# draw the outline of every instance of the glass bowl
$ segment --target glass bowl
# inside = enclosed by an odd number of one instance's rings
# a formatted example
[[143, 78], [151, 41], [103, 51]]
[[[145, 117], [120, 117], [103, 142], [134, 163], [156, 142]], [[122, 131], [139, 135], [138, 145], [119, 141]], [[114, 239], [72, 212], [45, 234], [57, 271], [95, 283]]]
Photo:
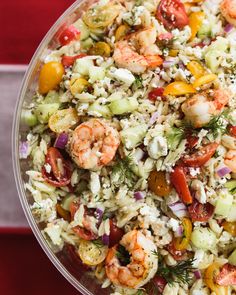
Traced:
[[34, 234], [45, 253], [54, 265], [69, 282], [79, 291], [84, 295], [106, 295], [110, 293], [108, 289], [102, 289], [96, 281], [86, 270], [73, 253], [69, 247], [65, 248], [61, 251], [55, 254], [49, 247], [41, 232], [42, 226], [36, 223], [30, 209], [30, 205], [33, 203], [33, 199], [31, 195], [24, 187], [24, 183], [28, 181], [27, 176], [25, 172], [30, 169], [29, 166], [29, 160], [19, 160], [19, 142], [25, 140], [29, 129], [21, 121], [21, 115], [24, 104], [30, 102], [38, 83], [39, 70], [42, 63], [41, 58], [47, 55], [48, 51], [55, 49], [58, 45], [58, 36], [65, 26], [72, 24], [75, 20], [79, 18], [85, 9], [97, 0], [78, 0], [70, 7], [63, 14], [52, 27], [46, 35], [36, 51], [30, 63], [27, 71], [23, 80], [17, 103], [14, 117], [12, 139], [12, 150], [13, 166], [15, 178], [19, 196], [24, 212]]

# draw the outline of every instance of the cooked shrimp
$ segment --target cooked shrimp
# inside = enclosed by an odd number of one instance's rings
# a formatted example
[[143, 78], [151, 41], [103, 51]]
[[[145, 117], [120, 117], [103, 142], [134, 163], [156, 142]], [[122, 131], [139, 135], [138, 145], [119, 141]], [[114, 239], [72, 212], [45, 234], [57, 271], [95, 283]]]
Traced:
[[106, 272], [107, 276], [114, 284], [119, 285], [123, 287], [135, 288], [135, 289], [139, 288], [144, 285], [152, 278], [153, 278], [157, 270], [158, 264], [157, 256], [156, 258], [152, 252], [156, 250], [156, 247], [154, 243], [143, 235], [140, 231], [134, 230], [124, 235], [120, 243], [130, 254], [130, 262], [125, 266], [121, 264], [117, 255], [118, 245], [116, 245], [109, 250], [106, 260]]
[[223, 0], [221, 3], [220, 7], [221, 11], [222, 14], [229, 23], [235, 26], [236, 26], [236, 0]]
[[126, 40], [123, 40], [116, 43], [113, 57], [118, 67], [125, 68], [131, 71], [131, 72], [139, 74], [145, 72], [146, 69], [150, 68], [154, 68], [161, 65], [163, 61], [159, 55], [159, 50], [155, 43], [157, 35], [156, 30], [152, 27], [150, 27], [137, 32], [130, 35], [126, 37]]
[[70, 149], [71, 155], [76, 164], [80, 167], [86, 169], [96, 170], [109, 163], [114, 158], [117, 149], [120, 143], [120, 140], [118, 131], [112, 127], [108, 125], [108, 123], [103, 120], [95, 119], [90, 119], [90, 120], [79, 125], [73, 132], [70, 145]]
[[225, 160], [224, 161], [227, 166], [231, 169], [233, 173], [236, 173], [236, 150], [230, 150], [226, 153], [225, 158]]
[[212, 116], [220, 114], [224, 107], [229, 101], [232, 95], [231, 92], [225, 89], [220, 89], [218, 90], [214, 90], [211, 95], [204, 92], [195, 95], [182, 104], [182, 108], [187, 120], [191, 122], [194, 127], [197, 128], [201, 127], [207, 124], [212, 118]]

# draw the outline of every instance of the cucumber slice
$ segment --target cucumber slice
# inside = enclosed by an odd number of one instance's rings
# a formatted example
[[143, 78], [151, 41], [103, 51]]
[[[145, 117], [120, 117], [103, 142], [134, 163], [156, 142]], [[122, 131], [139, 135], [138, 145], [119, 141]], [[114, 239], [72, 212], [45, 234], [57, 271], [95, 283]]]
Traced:
[[236, 180], [232, 180], [228, 181], [225, 185], [225, 186], [229, 191], [233, 191], [236, 190]]
[[221, 37], [217, 37], [216, 41], [212, 42], [210, 46], [208, 47], [207, 52], [211, 50], [217, 50], [225, 52], [228, 49], [229, 45], [229, 41], [225, 38]]
[[223, 217], [227, 217], [229, 213], [232, 206], [233, 200], [233, 196], [234, 195], [230, 194], [226, 189], [219, 194], [216, 204], [215, 210], [215, 214], [219, 215]]
[[48, 104], [42, 104], [38, 105], [35, 111], [35, 113], [39, 122], [43, 124], [48, 123], [48, 121], [51, 115], [57, 111], [59, 109], [60, 105], [59, 103], [52, 103]]
[[206, 37], [211, 37], [211, 31], [212, 27], [210, 23], [205, 24], [204, 21], [203, 23], [199, 30], [197, 34], [198, 38], [203, 39], [208, 38]]
[[89, 81], [90, 83], [94, 83], [96, 81], [101, 80], [105, 78], [105, 68], [95, 66], [91, 66], [93, 67], [89, 68], [89, 79], [90, 77]]
[[89, 69], [94, 66], [94, 64], [92, 60], [85, 57], [83, 58], [77, 59], [73, 68], [73, 72], [78, 73], [80, 73], [82, 75], [89, 75]]
[[94, 103], [90, 105], [88, 109], [88, 113], [91, 113], [92, 115], [105, 117], [107, 118], [111, 117], [112, 114], [109, 107], [106, 105], [101, 105], [99, 102], [95, 101]]
[[132, 127], [125, 130], [120, 131], [121, 139], [126, 148], [129, 149], [135, 148], [143, 139], [145, 136], [147, 129], [147, 125], [141, 125], [133, 127]]
[[217, 242], [217, 240], [216, 236], [213, 231], [212, 231], [208, 228], [198, 227], [194, 229], [191, 236], [191, 241], [195, 247], [201, 249], [206, 250], [210, 250], [214, 248]]
[[232, 206], [231, 206], [228, 214], [226, 218], [227, 221], [230, 222], [236, 222], [236, 204], [232, 204]]
[[81, 47], [83, 50], [87, 50], [91, 47], [93, 47], [91, 46], [95, 43], [94, 42], [92, 38], [87, 38], [86, 40], [82, 41], [81, 42]]
[[21, 118], [22, 122], [31, 127], [35, 126], [38, 122], [37, 116], [34, 114], [32, 110], [23, 110], [21, 116]]
[[44, 100], [43, 103], [47, 104], [52, 103], [60, 103], [59, 98], [59, 93], [54, 90], [50, 90], [52, 91], [49, 91]]
[[228, 262], [232, 265], [236, 266], [236, 249], [235, 249], [228, 258]]
[[73, 25], [75, 27], [79, 30], [80, 34], [80, 41], [82, 41], [88, 38], [90, 34], [90, 32], [88, 28], [82, 20], [83, 19], [80, 19], [76, 21]]
[[111, 112], [115, 115], [121, 115], [123, 114], [132, 112], [137, 109], [139, 105], [137, 99], [133, 97], [129, 98], [124, 98], [119, 100], [115, 100], [110, 103], [109, 105]]
[[207, 67], [214, 73], [216, 73], [221, 63], [221, 61], [222, 51], [213, 49], [213, 50], [208, 51], [205, 55], [205, 59]]
[[69, 195], [65, 197], [62, 201], [61, 205], [64, 210], [70, 211], [70, 206], [72, 202], [76, 199], [76, 196], [74, 195]]

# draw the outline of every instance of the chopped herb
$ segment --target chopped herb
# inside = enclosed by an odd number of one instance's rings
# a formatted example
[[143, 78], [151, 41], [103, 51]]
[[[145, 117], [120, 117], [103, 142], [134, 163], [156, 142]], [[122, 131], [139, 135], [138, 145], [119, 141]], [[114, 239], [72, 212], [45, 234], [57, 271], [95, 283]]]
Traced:
[[216, 137], [220, 134], [222, 134], [226, 133], [227, 129], [227, 124], [226, 120], [228, 117], [229, 113], [229, 109], [227, 109], [220, 114], [221, 115], [213, 116], [212, 118], [208, 124], [203, 127], [205, 128], [212, 132], [213, 136]]
[[135, 76], [135, 80], [133, 84], [135, 87], [136, 88], [141, 88], [142, 87], [142, 83], [143, 81], [142, 77], [138, 76]]
[[124, 246], [120, 245], [119, 244], [117, 250], [116, 255], [122, 265], [125, 266], [129, 264], [130, 262], [130, 255], [128, 251], [126, 250]]
[[102, 239], [96, 239], [98, 240], [93, 240], [92, 243], [96, 246], [98, 247], [96, 248], [100, 248], [104, 247], [104, 245], [101, 240]]
[[145, 293], [143, 290], [139, 289], [135, 295], [144, 295]]

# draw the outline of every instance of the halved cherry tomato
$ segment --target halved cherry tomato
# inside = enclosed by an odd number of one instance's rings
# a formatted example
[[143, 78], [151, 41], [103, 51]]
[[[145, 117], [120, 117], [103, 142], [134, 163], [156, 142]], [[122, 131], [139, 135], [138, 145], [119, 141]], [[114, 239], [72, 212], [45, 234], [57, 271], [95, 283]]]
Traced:
[[150, 91], [148, 95], [148, 99], [152, 101], [156, 101], [157, 99], [157, 97], [161, 97], [162, 99], [163, 95], [164, 89], [163, 87], [158, 87], [156, 88], [155, 88], [151, 91]]
[[151, 70], [153, 67], [153, 69], [162, 65], [163, 63], [163, 59], [158, 55], [145, 55], [145, 58], [148, 64], [148, 66]]
[[116, 225], [114, 220], [110, 219], [110, 228], [109, 243], [109, 247], [113, 247], [114, 245], [118, 244], [122, 237], [123, 237], [124, 233], [123, 229], [120, 228]]
[[156, 16], [159, 21], [163, 23], [164, 26], [168, 29], [178, 28], [180, 29], [188, 25], [189, 21], [185, 8], [183, 4], [180, 0], [161, 0], [158, 6]]
[[167, 183], [166, 177], [166, 173], [162, 171], [157, 171], [155, 170], [151, 172], [148, 179], [148, 186], [151, 191], [157, 195], [161, 197], [166, 197], [170, 194], [171, 190], [171, 186]]
[[86, 54], [82, 54], [84, 53], [78, 55], [72, 56], [63, 56], [61, 62], [64, 67], [69, 67], [73, 65], [76, 59], [78, 59], [86, 56]]
[[71, 218], [73, 221], [74, 217], [74, 216], [77, 210], [79, 209], [80, 205], [78, 201], [73, 201], [72, 203], [71, 201], [70, 208]]
[[71, 221], [71, 217], [70, 212], [62, 208], [63, 207], [59, 204], [56, 205], [57, 214], [65, 220], [69, 222]]
[[158, 35], [158, 40], [167, 42], [173, 39], [173, 37], [174, 37], [172, 33], [168, 32], [166, 33], [162, 33]]
[[208, 221], [213, 214], [214, 210], [214, 206], [209, 203], [203, 204], [202, 204], [196, 200], [194, 200], [194, 202], [188, 207], [188, 211], [190, 216], [193, 222], [194, 221], [204, 222]]
[[195, 93], [196, 91], [193, 87], [192, 85], [182, 81], [175, 81], [166, 86], [163, 93], [164, 96], [170, 95], [175, 96], [191, 94]]
[[167, 283], [165, 279], [162, 277], [158, 275], [155, 275], [155, 276], [149, 284], [148, 284], [146, 289], [147, 289], [149, 295], [162, 294], [163, 294], [164, 289]]
[[189, 244], [191, 238], [192, 230], [192, 224], [189, 218], [183, 218], [182, 223], [184, 231], [183, 232], [183, 236], [174, 239], [173, 242], [175, 249], [181, 251], [186, 250]]
[[231, 135], [236, 137], [236, 126], [230, 126], [229, 129], [230, 136]]
[[191, 41], [195, 38], [197, 33], [201, 27], [203, 21], [205, 17], [205, 13], [202, 11], [198, 11], [196, 12], [192, 12], [189, 17], [189, 25], [191, 29], [191, 34], [190, 41]]
[[175, 170], [170, 174], [170, 180], [173, 185], [184, 204], [191, 204], [193, 200], [188, 186], [186, 177], [184, 169], [185, 168], [181, 166], [177, 166], [173, 169]]
[[236, 285], [236, 266], [234, 266], [230, 264], [226, 263], [220, 270], [220, 273], [216, 276], [215, 280], [218, 285], [223, 286], [227, 286]]
[[233, 237], [236, 237], [236, 222], [230, 222], [224, 221], [222, 225], [225, 231], [229, 232]]
[[48, 150], [46, 157], [45, 164], [49, 164], [51, 167], [51, 169], [50, 173], [47, 172], [45, 166], [43, 166], [42, 171], [43, 178], [49, 183], [54, 186], [57, 187], [65, 186], [69, 184], [71, 180], [72, 171], [68, 162], [64, 160], [64, 159], [58, 149], [54, 147], [50, 147]]
[[79, 38], [80, 34], [80, 32], [72, 25], [69, 26], [69, 27], [62, 31], [62, 32], [59, 36], [59, 38], [58, 38], [61, 45], [63, 46], [68, 44], [72, 41]]
[[201, 148], [202, 149], [192, 154], [186, 156], [182, 159], [184, 163], [186, 166], [195, 167], [200, 167], [204, 165], [207, 161], [211, 159], [214, 154], [216, 150], [219, 145], [218, 143], [211, 143], [207, 145]]
[[182, 250], [182, 251], [176, 249], [174, 245], [173, 240], [169, 245], [168, 243], [167, 249], [168, 251], [173, 257], [176, 261], [180, 261], [185, 259], [186, 257], [186, 250]]
[[187, 147], [191, 149], [195, 147], [197, 145], [199, 138], [197, 136], [189, 135], [188, 135], [186, 139], [187, 139]]

